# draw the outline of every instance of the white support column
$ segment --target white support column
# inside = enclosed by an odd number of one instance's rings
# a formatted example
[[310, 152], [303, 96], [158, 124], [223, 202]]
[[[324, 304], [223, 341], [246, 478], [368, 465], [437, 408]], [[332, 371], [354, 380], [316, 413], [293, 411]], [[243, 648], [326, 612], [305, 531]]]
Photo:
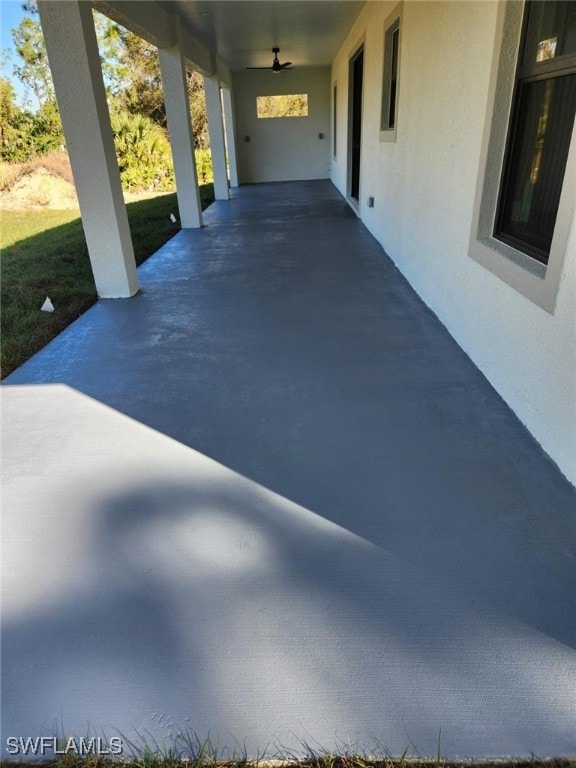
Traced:
[[204, 80], [208, 125], [213, 173], [215, 198], [221, 200], [229, 200], [229, 189], [226, 162], [226, 148], [225, 144], [219, 80], [217, 76], [209, 77], [205, 76]]
[[225, 129], [226, 144], [227, 148], [229, 169], [230, 186], [234, 188], [239, 186], [236, 149], [235, 132], [235, 124], [233, 107], [231, 89], [224, 87], [222, 90], [224, 111]]
[[181, 224], [182, 228], [197, 228], [202, 226], [202, 215], [195, 160], [194, 143], [190, 113], [184, 59], [181, 42], [181, 33], [178, 20], [174, 17], [174, 27], [177, 44], [169, 48], [158, 49], [167, 119], [177, 187], [177, 195]]
[[104, 298], [130, 297], [138, 291], [138, 282], [128, 219], [122, 191], [92, 14], [91, 4], [77, 0], [39, 0], [38, 5], [44, 37], [79, 202], [84, 231], [98, 295]]

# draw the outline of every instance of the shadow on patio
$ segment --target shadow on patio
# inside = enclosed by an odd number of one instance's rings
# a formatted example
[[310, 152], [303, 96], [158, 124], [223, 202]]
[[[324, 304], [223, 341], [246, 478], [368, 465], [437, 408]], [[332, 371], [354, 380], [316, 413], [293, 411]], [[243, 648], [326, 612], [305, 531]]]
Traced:
[[330, 749], [338, 741], [373, 746], [374, 737], [394, 755], [411, 745], [423, 754], [435, 755], [440, 728], [445, 756], [576, 754], [575, 492], [418, 297], [327, 181], [242, 187], [230, 203], [217, 203], [208, 210], [203, 231], [182, 231], [139, 270], [143, 294], [129, 301], [102, 301], [6, 381], [4, 390], [6, 474], [4, 567], [3, 734], [28, 736], [61, 717], [67, 730], [147, 728], [166, 736], [166, 722], [260, 749], [270, 742], [292, 748], [311, 737]]

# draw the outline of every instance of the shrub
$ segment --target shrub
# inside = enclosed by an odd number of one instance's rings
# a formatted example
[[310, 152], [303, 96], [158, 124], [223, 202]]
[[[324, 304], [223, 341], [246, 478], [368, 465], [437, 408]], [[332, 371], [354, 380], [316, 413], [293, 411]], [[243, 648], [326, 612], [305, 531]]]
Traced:
[[61, 146], [64, 140], [58, 109], [54, 100], [46, 101], [36, 113], [21, 108], [16, 104], [14, 89], [7, 79], [0, 77], [0, 159], [12, 162], [25, 162], [37, 154], [43, 154]]
[[[161, 192], [174, 190], [175, 182], [170, 145], [165, 130], [155, 124], [148, 118], [123, 111], [111, 117], [116, 151], [123, 188], [128, 191], [153, 190]], [[38, 147], [29, 141], [19, 151], [11, 153], [1, 153], [8, 162], [0, 162], [0, 190], [9, 189], [24, 176], [41, 168], [72, 183], [73, 177], [67, 152], [62, 148], [50, 148], [60, 140], [58, 132], [53, 140], [45, 143], [45, 154], [37, 154]], [[213, 175], [210, 149], [196, 149], [195, 158], [198, 180], [200, 184], [212, 183]]]
[[125, 110], [111, 116], [111, 122], [123, 188], [129, 190], [171, 190], [174, 186], [174, 175], [170, 145], [164, 130], [144, 115], [132, 115]]
[[212, 167], [211, 154], [209, 149], [195, 149], [195, 158], [197, 174], [199, 183], [206, 183], [213, 180], [213, 172]]

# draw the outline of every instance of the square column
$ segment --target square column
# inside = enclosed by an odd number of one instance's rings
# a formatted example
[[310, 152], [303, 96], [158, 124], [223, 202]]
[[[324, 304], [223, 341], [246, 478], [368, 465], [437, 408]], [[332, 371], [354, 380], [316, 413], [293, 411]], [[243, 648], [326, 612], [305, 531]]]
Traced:
[[89, 255], [98, 295], [103, 298], [130, 297], [138, 291], [136, 267], [126, 208], [123, 196], [93, 20], [91, 4], [76, 0], [39, 0], [38, 7], [49, 61], [75, 183]]
[[226, 148], [225, 144], [219, 77], [205, 77], [204, 82], [208, 125], [214, 182], [215, 199], [229, 199], [229, 189], [226, 162]]
[[180, 24], [175, 17], [173, 21], [177, 44], [169, 48], [162, 48], [158, 50], [164, 96], [177, 189], [177, 195], [181, 224], [182, 228], [197, 228], [202, 226], [202, 217], [200, 196], [198, 186], [194, 149], [194, 139], [190, 114], [184, 56], [182, 50]]
[[231, 89], [224, 87], [222, 90], [224, 114], [224, 119], [225, 135], [228, 157], [230, 184], [231, 187], [239, 187], [237, 164], [236, 143], [235, 137], [236, 132]]

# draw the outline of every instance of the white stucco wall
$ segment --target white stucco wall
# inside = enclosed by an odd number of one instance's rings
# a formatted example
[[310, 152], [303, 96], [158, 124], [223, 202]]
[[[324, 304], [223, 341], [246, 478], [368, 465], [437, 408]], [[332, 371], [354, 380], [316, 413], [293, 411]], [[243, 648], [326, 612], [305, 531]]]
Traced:
[[[239, 183], [245, 183], [330, 178], [330, 69], [295, 67], [280, 74], [274, 74], [268, 71], [247, 71], [234, 73], [234, 95], [236, 112]], [[256, 112], [256, 96], [291, 94], [308, 93], [308, 116], [295, 118], [259, 119]], [[318, 137], [319, 133], [324, 135], [323, 140]], [[250, 136], [250, 142], [245, 141], [246, 136]]]
[[[338, 86], [337, 157], [332, 159], [332, 179], [342, 194], [346, 195], [347, 141], [348, 60], [365, 34], [365, 61], [360, 216], [417, 291], [570, 480], [576, 484], [576, 233], [573, 220], [554, 314], [545, 311], [467, 256], [479, 166], [497, 22], [498, 2], [424, 2], [405, 0], [403, 13], [396, 143], [379, 142], [384, 23], [397, 2], [369, 2], [333, 62], [332, 83]], [[367, 208], [367, 196], [375, 197], [375, 207]]]

